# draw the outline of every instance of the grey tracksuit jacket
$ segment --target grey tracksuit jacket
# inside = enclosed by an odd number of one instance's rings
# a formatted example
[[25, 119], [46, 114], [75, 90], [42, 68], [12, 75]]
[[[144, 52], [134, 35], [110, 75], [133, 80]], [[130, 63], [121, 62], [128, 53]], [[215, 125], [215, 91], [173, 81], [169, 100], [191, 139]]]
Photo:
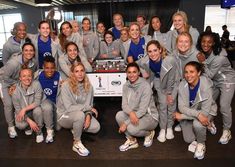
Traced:
[[[51, 47], [52, 57], [56, 58], [55, 59], [56, 67], [58, 67], [58, 52], [59, 42], [58, 44], [55, 40], [54, 42], [51, 38]], [[38, 38], [41, 36], [38, 34], [28, 34], [28, 36], [31, 40], [35, 47], [35, 58], [38, 62]]]
[[[59, 57], [59, 61], [57, 62], [59, 62], [58, 71], [60, 72], [61, 76], [61, 77], [63, 80], [69, 77], [70, 71], [70, 67], [71, 69], [72, 64], [69, 59], [67, 54], [66, 53], [64, 54]], [[90, 64], [85, 57], [83, 57], [79, 55], [78, 56], [80, 57], [81, 63], [85, 66], [86, 72], [91, 72], [92, 70], [92, 68]]]
[[199, 121], [197, 116], [201, 113], [208, 117], [210, 119], [214, 116], [218, 115], [217, 114], [217, 106], [212, 96], [212, 88], [213, 84], [211, 80], [201, 75], [200, 80], [200, 85], [194, 102], [192, 106], [189, 105], [189, 86], [186, 80], [184, 80], [180, 83], [178, 93], [178, 106], [179, 110], [183, 115], [182, 114], [182, 119], [180, 122], [183, 132], [183, 136], [185, 141], [189, 143], [190, 143], [195, 140], [196, 140], [200, 143], [204, 143], [206, 140], [206, 131], [207, 127], [202, 125]]
[[[103, 41], [101, 41], [100, 46], [100, 51], [99, 55], [100, 53], [99, 59], [101, 55], [106, 54], [107, 54], [108, 58], [112, 58], [110, 59], [114, 58], [122, 56], [121, 55], [121, 49], [124, 50], [121, 47], [119, 40], [116, 40], [111, 43], [112, 44], [107, 45], [107, 43]], [[115, 55], [111, 52], [115, 51], [119, 53], [118, 55]]]
[[[122, 111], [118, 112], [116, 115], [116, 119], [120, 127], [120, 125], [124, 122], [127, 126], [127, 130], [126, 135], [129, 136], [145, 136], [149, 133], [147, 131], [155, 129], [158, 123], [159, 117], [158, 111], [156, 107], [153, 99], [152, 90], [150, 85], [145, 79], [140, 77], [136, 82], [132, 84], [128, 81], [124, 84], [123, 88], [122, 103]], [[139, 119], [140, 122], [138, 126], [135, 126], [131, 124], [129, 117], [129, 113], [133, 111], [137, 114], [136, 115]]]
[[[171, 30], [167, 32], [168, 39], [167, 41], [168, 45], [167, 43], [167, 49], [169, 46], [169, 51], [172, 52], [176, 49], [176, 38], [178, 37], [178, 33], [177, 30], [173, 29], [175, 30]], [[193, 26], [190, 26], [189, 31], [189, 33], [192, 37], [193, 41], [193, 45], [196, 46], [198, 37], [199, 37], [199, 33], [197, 29], [192, 27]]]
[[232, 110], [231, 105], [234, 93], [235, 87], [235, 72], [230, 63], [226, 57], [222, 55], [214, 55], [212, 52], [211, 54], [206, 60], [204, 63], [205, 67], [205, 72], [208, 77], [212, 80], [214, 84], [213, 95], [214, 99], [216, 100], [220, 92], [220, 110], [222, 114], [223, 120], [223, 129], [230, 129], [232, 124]]
[[4, 65], [7, 63], [7, 62], [15, 52], [16, 53], [23, 51], [21, 49], [22, 46], [25, 42], [25, 40], [21, 40], [21, 42], [20, 43], [16, 42], [13, 38], [15, 37], [13, 36], [11, 36], [3, 46], [2, 55], [2, 61]]
[[93, 58], [91, 59], [95, 59], [99, 52], [99, 41], [98, 37], [95, 33], [91, 31], [87, 32], [83, 32], [82, 30], [81, 35], [81, 36], [83, 40], [83, 46], [88, 59]]
[[26, 91], [25, 88], [24, 90], [20, 83], [17, 84], [16, 89], [13, 94], [12, 97], [12, 99], [14, 106], [16, 114], [18, 114], [20, 110], [26, 107], [31, 104], [35, 104], [35, 108], [31, 111], [33, 112], [29, 111], [27, 112], [24, 120], [20, 122], [16, 121], [16, 126], [20, 129], [24, 129], [26, 128], [28, 124], [26, 122], [26, 117], [28, 117], [28, 115], [31, 119], [33, 118], [34, 120], [41, 129], [43, 125], [43, 116], [41, 108], [41, 104], [43, 96], [43, 92], [40, 83], [37, 81], [33, 81]]

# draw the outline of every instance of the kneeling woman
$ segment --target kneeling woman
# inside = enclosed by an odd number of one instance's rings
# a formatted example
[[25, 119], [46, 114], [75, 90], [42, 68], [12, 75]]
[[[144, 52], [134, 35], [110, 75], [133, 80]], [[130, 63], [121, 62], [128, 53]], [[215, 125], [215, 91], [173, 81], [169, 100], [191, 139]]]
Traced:
[[[183, 137], [186, 143], [191, 143], [188, 150], [194, 152], [194, 158], [203, 159], [206, 149], [205, 145], [206, 137], [207, 127], [211, 125], [211, 121], [214, 115], [216, 117], [217, 107], [212, 97], [212, 81], [201, 75], [203, 71], [202, 65], [197, 62], [192, 61], [185, 65], [184, 72], [185, 80], [182, 81], [179, 86], [178, 97], [178, 105], [180, 113], [175, 113], [175, 118], [179, 121], [182, 128], [183, 133]], [[189, 148], [193, 148], [195, 146], [194, 150]]]
[[122, 105], [122, 111], [119, 111], [116, 115], [116, 120], [119, 125], [119, 133], [125, 133], [127, 140], [124, 144], [119, 147], [120, 151], [127, 151], [128, 149], [137, 148], [138, 144], [137, 139], [133, 136], [140, 137], [145, 137], [144, 144], [145, 147], [151, 147], [155, 133], [154, 129], [158, 126], [158, 111], [156, 107], [153, 99], [152, 90], [149, 83], [143, 78], [139, 77], [140, 73], [139, 66], [135, 63], [130, 63], [127, 67], [126, 72], [128, 80], [123, 86]]
[[19, 76], [20, 83], [17, 84], [14, 92], [12, 96], [12, 100], [14, 105], [15, 111], [15, 120], [16, 126], [18, 129], [25, 130], [25, 134], [27, 135], [31, 135], [32, 134], [32, 130], [37, 133], [36, 134], [36, 141], [37, 143], [41, 143], [44, 139], [43, 140], [43, 135], [41, 129], [43, 125], [43, 117], [41, 105], [42, 99], [42, 92], [43, 92], [39, 82], [37, 81], [33, 81], [33, 74], [32, 70], [27, 68], [23, 68], [20, 72], [20, 78]]
[[65, 128], [71, 129], [73, 133], [74, 142], [72, 150], [76, 152], [82, 156], [86, 156], [90, 153], [88, 149], [82, 144], [81, 140], [81, 136], [83, 131], [93, 133], [97, 133], [100, 129], [100, 125], [96, 118], [92, 116], [94, 113], [97, 118], [97, 110], [93, 106], [93, 89], [86, 75], [84, 65], [80, 63], [76, 63], [72, 65], [70, 77], [62, 85], [60, 94], [58, 98], [57, 105], [57, 116], [59, 125]]

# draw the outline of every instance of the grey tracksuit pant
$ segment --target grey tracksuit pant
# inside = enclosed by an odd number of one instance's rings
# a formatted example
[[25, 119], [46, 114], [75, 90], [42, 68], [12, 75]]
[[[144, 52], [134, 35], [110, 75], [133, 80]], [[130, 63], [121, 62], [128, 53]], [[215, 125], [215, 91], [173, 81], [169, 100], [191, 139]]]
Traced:
[[[160, 85], [160, 78], [156, 78], [156, 76], [153, 81], [154, 87], [156, 89], [157, 93], [157, 100], [159, 105], [158, 110], [159, 108], [159, 123], [160, 129], [164, 129], [171, 128], [173, 125], [174, 124], [173, 113], [176, 109], [176, 99], [174, 99], [174, 104], [170, 105], [167, 105], [167, 95], [163, 93], [161, 88]], [[172, 95], [174, 97], [176, 93], [174, 91]]]
[[216, 100], [220, 93], [220, 111], [222, 115], [223, 121], [223, 129], [225, 130], [229, 130], [231, 128], [232, 124], [232, 111], [231, 104], [233, 97], [235, 89], [235, 84], [221, 84], [216, 87], [213, 88], [213, 96], [214, 100]]
[[[202, 143], [204, 144], [206, 140], [206, 137], [207, 127], [202, 125], [198, 119], [195, 119], [191, 120], [184, 120], [180, 121], [181, 129], [182, 127], [183, 137], [185, 142], [190, 143], [194, 141], [197, 141], [198, 143]], [[209, 120], [210, 120], [214, 117], [210, 115], [208, 116]]]
[[[131, 123], [130, 122], [127, 126], [127, 129], [125, 133], [126, 137], [136, 136], [137, 137], [144, 137], [150, 134], [150, 131], [155, 129], [157, 127], [158, 123], [158, 121], [154, 119], [151, 115], [147, 114], [145, 115], [139, 119], [139, 121], [138, 125], [134, 125]], [[116, 115], [116, 120], [119, 125], [120, 127], [124, 121], [129, 120], [129, 116], [124, 112], [123, 111], [119, 111]]]
[[[79, 111], [74, 111], [76, 112], [68, 112], [63, 115], [59, 118], [58, 123], [59, 125], [65, 128], [72, 129], [73, 129], [74, 133], [73, 132], [74, 139], [79, 141], [81, 137], [82, 133], [84, 129], [85, 115], [83, 112]], [[85, 132], [93, 133], [97, 133], [100, 129], [100, 125], [96, 118], [92, 116], [91, 122], [89, 128], [84, 130], [86, 131]]]
[[14, 110], [13, 112], [14, 108], [13, 105], [12, 98], [9, 94], [8, 92], [8, 88], [3, 84], [2, 91], [3, 97], [2, 102], [3, 100], [4, 110], [5, 118], [8, 125], [10, 127], [14, 126]]
[[52, 101], [51, 103], [51, 101], [47, 99], [43, 101], [41, 105], [43, 116], [43, 120], [45, 124], [47, 129], [53, 129], [54, 124], [53, 117], [53, 113], [54, 105]]
[[[40, 130], [38, 133], [39, 134], [41, 133], [41, 129], [43, 125], [43, 116], [41, 107], [37, 107], [31, 111], [27, 112], [27, 116], [31, 119], [33, 119], [37, 124]], [[26, 120], [21, 121], [19, 122], [15, 120], [16, 127], [21, 130], [22, 130], [26, 129], [29, 125], [26, 121]]]

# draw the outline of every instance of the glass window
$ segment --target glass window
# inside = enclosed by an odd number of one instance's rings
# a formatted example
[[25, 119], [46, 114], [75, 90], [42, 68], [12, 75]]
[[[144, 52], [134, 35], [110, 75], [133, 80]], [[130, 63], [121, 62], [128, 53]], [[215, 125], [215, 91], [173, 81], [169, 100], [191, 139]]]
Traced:
[[0, 15], [0, 49], [4, 48], [3, 47], [3, 45], [11, 35], [11, 33], [10, 33], [13, 28], [14, 24], [14, 23], [19, 22], [23, 21], [22, 20], [21, 14], [20, 13], [17, 13], [13, 14], [8, 14]]
[[219, 6], [221, 5], [207, 5], [205, 10], [205, 14], [204, 31], [206, 26], [211, 26], [213, 32], [219, 33], [220, 36], [222, 36], [223, 32], [222, 27], [223, 25], [227, 25], [227, 28], [230, 33], [230, 40], [235, 40], [235, 18], [234, 20], [235, 12], [235, 8], [225, 9], [223, 9]]

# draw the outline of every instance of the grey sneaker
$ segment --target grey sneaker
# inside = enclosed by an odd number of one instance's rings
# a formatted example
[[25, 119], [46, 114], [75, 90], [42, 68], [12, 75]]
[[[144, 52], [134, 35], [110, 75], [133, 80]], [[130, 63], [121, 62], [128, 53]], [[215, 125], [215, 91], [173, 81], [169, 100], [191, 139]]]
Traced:
[[119, 150], [122, 151], [126, 151], [130, 149], [137, 148], [139, 147], [137, 146], [139, 146], [136, 138], [133, 139], [135, 140], [130, 140], [128, 137], [126, 141], [124, 144], [119, 147]]
[[13, 127], [8, 127], [8, 133], [10, 138], [15, 138], [17, 135], [17, 133], [15, 129], [15, 126], [11, 126]]
[[54, 130], [52, 129], [47, 129], [47, 132], [46, 143], [51, 143], [55, 140], [53, 140], [54, 134]]
[[77, 141], [75, 142], [74, 143], [72, 149], [72, 150], [76, 152], [81, 156], [88, 156], [90, 152], [89, 151], [82, 143], [81, 141]]
[[144, 144], [142, 144], [146, 147], [150, 147], [152, 145], [154, 136], [155, 136], [155, 131], [153, 130], [149, 132], [151, 133], [147, 136], [145, 136]]
[[203, 159], [206, 151], [206, 148], [204, 144], [200, 143], [198, 143], [194, 154], [194, 158], [196, 158], [200, 160]]
[[219, 143], [223, 144], [227, 144], [232, 137], [231, 135], [231, 131], [229, 130], [223, 130], [223, 133], [220, 139], [219, 138]]

